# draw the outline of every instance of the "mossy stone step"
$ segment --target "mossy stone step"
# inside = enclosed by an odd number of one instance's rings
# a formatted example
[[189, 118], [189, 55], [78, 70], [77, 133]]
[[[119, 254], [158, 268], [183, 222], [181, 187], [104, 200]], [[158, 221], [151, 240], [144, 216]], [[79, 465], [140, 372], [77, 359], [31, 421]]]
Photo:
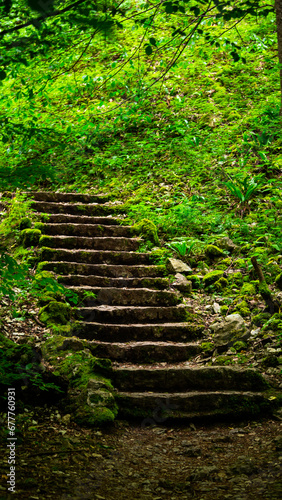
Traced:
[[[76, 224], [83, 225], [110, 225], [110, 226], [114, 225], [119, 226], [123, 220], [121, 218], [117, 218], [110, 215], [105, 217], [81, 215], [61, 214], [53, 213], [51, 214], [46, 214], [42, 215], [43, 222], [46, 222], [47, 225], [60, 224], [68, 224], [72, 225]], [[40, 217], [41, 213], [36, 212], [36, 216]]]
[[149, 277], [141, 278], [129, 278], [125, 277], [117, 278], [103, 276], [87, 275], [79, 275], [67, 275], [58, 276], [58, 282], [65, 285], [74, 286], [92, 286], [96, 287], [135, 288], [165, 289], [169, 287], [169, 282], [168, 278], [147, 278]]
[[188, 318], [189, 312], [188, 308], [182, 306], [156, 307], [122, 306], [118, 306], [102, 305], [104, 306], [92, 307], [81, 307], [76, 310], [77, 319], [91, 322], [106, 323], [111, 323], [115, 324], [122, 323], [130, 323], [134, 324], [147, 323], [174, 322], [185, 322]]
[[204, 367], [181, 367], [169, 366], [163, 367], [157, 366], [143, 367], [131, 366], [114, 368], [113, 375], [113, 379], [116, 387], [122, 391], [126, 391], [139, 392], [143, 390], [148, 391], [158, 391], [161, 386], [163, 391], [172, 392], [205, 391], [229, 390], [246, 391], [263, 391], [267, 389], [268, 385], [260, 374], [256, 371], [252, 369], [242, 369], [227, 367], [206, 366]]
[[47, 236], [43, 235], [39, 241], [39, 245], [52, 248], [77, 249], [86, 249], [126, 251], [133, 251], [138, 249], [140, 245], [141, 240], [138, 238], [114, 237], [99, 237], [65, 236]]
[[88, 275], [92, 275], [104, 277], [121, 278], [135, 278], [160, 277], [168, 275], [165, 266], [149, 265], [121, 265], [99, 264], [88, 264], [70, 261], [69, 262], [63, 261], [53, 261], [51, 262], [44, 262], [40, 263], [40, 269], [44, 270], [53, 271], [59, 274], [69, 274], [74, 275], [79, 274], [87, 276]]
[[132, 230], [130, 226], [127, 226], [104, 224], [71, 223], [71, 221], [68, 223], [48, 223], [44, 224], [44, 228], [42, 229], [42, 233], [49, 235], [59, 235], [92, 237], [96, 236], [113, 237], [128, 237], [128, 238], [132, 236]]
[[255, 417], [261, 415], [269, 415], [273, 409], [273, 405], [263, 393], [258, 393], [250, 391], [214, 391], [212, 390], [199, 392], [191, 391], [184, 393], [175, 392], [171, 394], [156, 392], [152, 393], [145, 391], [140, 393], [134, 392], [122, 392], [118, 393], [117, 398], [119, 409], [118, 417], [123, 418], [127, 418], [138, 417], [143, 419], [142, 426], [162, 423], [180, 419], [191, 420], [195, 421], [197, 419], [207, 421], [230, 418], [238, 418]]
[[201, 350], [200, 345], [196, 343], [187, 343], [155, 342], [132, 342], [128, 343], [112, 342], [91, 342], [91, 349], [95, 356], [100, 357], [109, 358], [114, 361], [137, 363], [170, 362], [186, 361], [192, 356], [197, 355]]
[[[106, 287], [102, 288], [86, 286], [82, 287], [71, 287], [69, 289], [77, 293], [86, 307], [103, 304], [110, 305], [129, 305], [152, 306], [174, 306], [181, 301], [180, 295], [172, 291], [162, 290], [162, 291], [145, 288], [122, 288]], [[95, 294], [95, 298], [85, 296], [85, 292], [90, 292]]]
[[142, 264], [150, 264], [153, 260], [150, 253], [141, 253], [122, 251], [95, 250], [65, 249], [57, 249], [42, 247], [41, 252], [41, 261], [59, 261], [78, 262], [87, 264], [127, 264], [131, 265]]
[[108, 203], [103, 204], [95, 203], [84, 204], [74, 203], [61, 203], [51, 202], [37, 201], [33, 201], [31, 207], [34, 211], [35, 210], [40, 213], [45, 213], [49, 214], [54, 213], [61, 213], [71, 215], [103, 216], [112, 214], [123, 213], [122, 206]]
[[59, 202], [84, 203], [104, 203], [110, 200], [110, 195], [98, 195], [94, 194], [74, 193], [61, 193], [57, 192], [37, 191], [30, 191], [26, 193], [26, 194], [33, 199], [37, 201], [51, 202], [55, 202], [55, 203]]
[[99, 340], [112, 342], [147, 341], [156, 341], [165, 340], [169, 342], [174, 341], [188, 342], [192, 340], [200, 338], [203, 334], [204, 326], [197, 322], [162, 323], [150, 324], [112, 324], [93, 322], [87, 322], [77, 321], [72, 328], [72, 333], [77, 337], [90, 340]]

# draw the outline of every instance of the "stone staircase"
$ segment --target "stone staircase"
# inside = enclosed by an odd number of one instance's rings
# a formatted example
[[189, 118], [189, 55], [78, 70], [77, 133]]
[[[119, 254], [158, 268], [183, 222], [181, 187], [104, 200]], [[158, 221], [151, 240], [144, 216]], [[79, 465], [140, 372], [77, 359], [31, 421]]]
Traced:
[[137, 253], [141, 240], [133, 235], [132, 228], [121, 224], [121, 206], [108, 200], [107, 196], [67, 193], [33, 192], [28, 195], [34, 200], [32, 208], [41, 214], [46, 214], [41, 241], [42, 269], [53, 271], [58, 275], [58, 281], [81, 295], [86, 291], [96, 294], [85, 299], [77, 311], [77, 319], [73, 331], [74, 336], [95, 342], [97, 356], [110, 358], [113, 363], [113, 383], [116, 388], [121, 417], [137, 416], [158, 423], [169, 418], [183, 418], [255, 415], [270, 408], [266, 394], [267, 384], [255, 370], [226, 367], [199, 367], [190, 359], [200, 352], [200, 340], [204, 330], [203, 326], [183, 303], [179, 292], [171, 288], [165, 267], [156, 264], [151, 253]]

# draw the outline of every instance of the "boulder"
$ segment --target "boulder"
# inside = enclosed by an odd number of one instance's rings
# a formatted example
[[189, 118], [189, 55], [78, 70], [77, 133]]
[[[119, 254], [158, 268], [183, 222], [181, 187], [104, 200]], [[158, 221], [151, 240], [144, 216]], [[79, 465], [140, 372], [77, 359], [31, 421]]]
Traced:
[[227, 236], [228, 237], [223, 237], [219, 239], [216, 241], [216, 245], [220, 248], [226, 250], [230, 252], [234, 251], [237, 247], [237, 245]]
[[186, 293], [191, 293], [192, 291], [192, 282], [187, 280], [185, 276], [183, 274], [179, 273], [178, 272], [175, 276], [175, 280], [172, 284], [173, 288], [174, 287], [181, 292]]
[[241, 315], [237, 314], [232, 314], [227, 316], [222, 320], [210, 326], [211, 329], [214, 335], [213, 340], [216, 346], [231, 345], [235, 342], [239, 340], [245, 341], [250, 337], [250, 333], [247, 331], [246, 324], [244, 320]]
[[176, 274], [177, 273], [188, 273], [192, 272], [192, 271], [191, 267], [187, 265], [187, 264], [180, 260], [179, 259], [169, 258], [167, 264], [168, 271]]

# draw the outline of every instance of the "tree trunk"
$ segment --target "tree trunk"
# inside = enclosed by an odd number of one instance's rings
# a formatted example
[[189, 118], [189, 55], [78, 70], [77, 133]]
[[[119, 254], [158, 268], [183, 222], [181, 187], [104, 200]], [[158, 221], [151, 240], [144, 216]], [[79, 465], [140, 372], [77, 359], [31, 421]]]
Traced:
[[277, 31], [278, 51], [278, 55], [280, 67], [280, 79], [281, 99], [280, 114], [282, 117], [282, 0], [275, 0], [276, 23]]

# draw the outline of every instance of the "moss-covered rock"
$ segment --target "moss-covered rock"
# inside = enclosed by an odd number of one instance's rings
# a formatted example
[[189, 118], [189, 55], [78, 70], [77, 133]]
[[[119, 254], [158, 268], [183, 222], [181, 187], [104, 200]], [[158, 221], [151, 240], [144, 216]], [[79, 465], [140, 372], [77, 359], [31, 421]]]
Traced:
[[222, 277], [214, 283], [214, 288], [219, 292], [220, 292], [225, 288], [228, 286], [228, 280], [226, 278]]
[[200, 346], [203, 352], [207, 354], [212, 352], [215, 348], [214, 343], [212, 342], [202, 342]]
[[244, 342], [242, 341], [238, 341], [233, 344], [233, 350], [234, 348], [236, 352], [243, 351], [241, 350], [246, 350], [247, 346], [248, 345]]
[[247, 283], [244, 283], [240, 291], [241, 296], [242, 295], [245, 295], [252, 296], [256, 294], [256, 290], [254, 285], [246, 282]]
[[20, 239], [24, 247], [37, 246], [41, 235], [41, 231], [38, 229], [25, 229], [21, 231], [20, 235]]
[[[219, 270], [215, 270], [206, 274], [203, 278], [203, 283], [204, 287], [207, 287], [213, 284], [221, 278], [223, 277], [223, 272]], [[192, 277], [191, 276], [188, 278], [192, 280]], [[193, 281], [192, 282], [193, 284]]]
[[223, 271], [227, 269], [232, 263], [232, 259], [231, 258], [227, 258], [222, 260], [221, 260], [219, 264], [217, 266], [217, 270], [223, 270]]
[[22, 230], [27, 229], [32, 227], [32, 223], [31, 219], [27, 217], [22, 217], [24, 218], [20, 219], [19, 224], [19, 229]]
[[132, 228], [133, 233], [136, 234], [141, 235], [143, 236], [145, 240], [149, 241], [155, 245], [159, 245], [159, 237], [158, 239], [157, 229], [154, 223], [148, 219], [142, 219], [141, 221], [135, 224]]
[[282, 290], [282, 273], [280, 274], [276, 277], [275, 282], [276, 286], [281, 290]]
[[53, 300], [41, 309], [38, 316], [40, 320], [44, 323], [48, 325], [57, 324], [63, 324], [61, 325], [67, 324], [70, 319], [71, 313], [71, 308], [69, 304], [64, 303]]
[[220, 314], [222, 315], [226, 315], [228, 311], [229, 307], [226, 305], [222, 305], [220, 308]]
[[232, 273], [228, 276], [228, 280], [231, 284], [240, 285], [243, 283], [243, 276], [241, 272], [237, 271], [237, 272]]
[[42, 235], [39, 240], [39, 244], [40, 246], [53, 247], [55, 246], [54, 239], [53, 237], [46, 235]]
[[282, 334], [282, 313], [274, 313], [270, 318], [264, 325], [262, 329], [262, 331], [268, 331], [272, 330], [275, 333]]
[[46, 341], [42, 349], [44, 356], [55, 368], [57, 373], [64, 377], [68, 380], [69, 386], [68, 396], [65, 401], [65, 409], [73, 414], [74, 421], [81, 425], [94, 426], [100, 426], [113, 421], [117, 415], [118, 409], [115, 399], [113, 387], [109, 378], [111, 375], [111, 362], [107, 359], [95, 358], [87, 347], [87, 341], [74, 338], [66, 338], [62, 336], [54, 336]]
[[205, 255], [211, 259], [211, 260], [218, 259], [218, 258], [226, 256], [226, 253], [221, 249], [214, 245], [207, 245], [205, 249]]
[[262, 326], [270, 319], [271, 315], [270, 313], [266, 313], [262, 312], [256, 315], [252, 318], [252, 323], [259, 327]]
[[248, 305], [246, 301], [244, 300], [237, 302], [235, 309], [235, 312], [237, 312], [243, 317], [249, 316], [251, 313]]

